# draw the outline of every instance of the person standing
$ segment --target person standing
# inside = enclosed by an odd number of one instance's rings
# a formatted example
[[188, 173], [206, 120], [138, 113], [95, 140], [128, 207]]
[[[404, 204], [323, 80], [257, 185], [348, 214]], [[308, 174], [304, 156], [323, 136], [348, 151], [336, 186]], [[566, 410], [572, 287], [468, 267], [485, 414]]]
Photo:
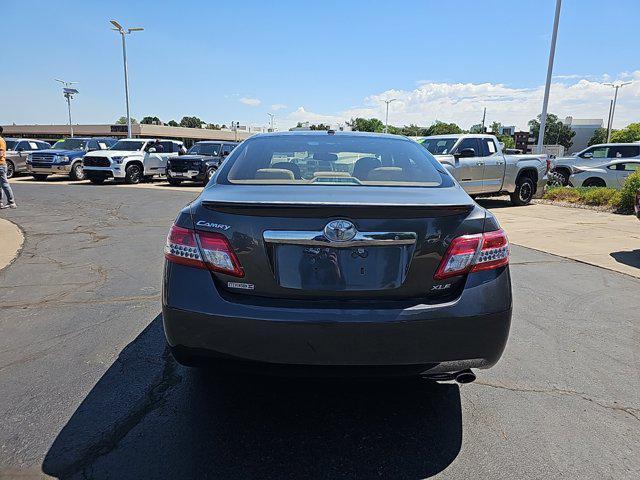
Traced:
[[[11, 208], [17, 208], [12, 190], [7, 177], [6, 149], [7, 150], [6, 142], [2, 136], [3, 130], [2, 126], [0, 126], [0, 187], [2, 191], [0, 194], [0, 209]], [[7, 204], [3, 206], [1, 201], [2, 193], [5, 195]]]

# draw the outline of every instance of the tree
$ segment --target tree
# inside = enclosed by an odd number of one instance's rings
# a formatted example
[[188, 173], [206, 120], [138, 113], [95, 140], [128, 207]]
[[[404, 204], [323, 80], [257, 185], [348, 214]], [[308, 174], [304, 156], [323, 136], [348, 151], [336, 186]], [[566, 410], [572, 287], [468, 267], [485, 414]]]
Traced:
[[[117, 125], [125, 125], [127, 124], [127, 120], [126, 116], [122, 116], [114, 123]], [[131, 123], [136, 125], [137, 121], [135, 118], [131, 117]]]
[[626, 127], [620, 130], [613, 132], [611, 136], [611, 142], [633, 142], [640, 141], [640, 122], [630, 124]]
[[447, 123], [440, 121], [435, 121], [431, 126], [427, 128], [426, 133], [427, 136], [435, 135], [454, 134], [458, 134], [462, 133], [462, 129], [458, 125], [454, 123]]
[[513, 137], [509, 135], [503, 134], [499, 134], [502, 126], [501, 122], [493, 121], [490, 126], [492, 134], [496, 136], [499, 142], [503, 143], [505, 148], [515, 148], [515, 141]]
[[156, 116], [145, 116], [141, 121], [140, 123], [143, 124], [162, 124], [161, 120]]
[[201, 128], [203, 123], [206, 123], [197, 117], [193, 116], [189, 117], [190, 116], [185, 116], [181, 119], [180, 124], [180, 126], [190, 128]]
[[354, 119], [352, 118], [349, 122], [345, 122], [355, 131], [368, 132], [383, 132], [385, 128], [384, 123], [380, 120], [376, 118], [367, 119], [360, 117]]
[[[558, 144], [562, 145], [566, 148], [570, 148], [573, 143], [572, 139], [575, 135], [575, 132], [568, 126], [559, 121], [557, 116], [553, 114], [547, 114], [547, 118], [545, 126], [545, 144], [550, 145]], [[535, 143], [537, 143], [540, 126], [540, 115], [538, 115], [537, 119], [533, 119], [528, 122]]]
[[605, 143], [607, 138], [607, 129], [605, 128], [600, 127], [595, 130], [587, 145], [589, 146], [597, 144]]
[[177, 127], [180, 125], [174, 120], [170, 120], [167, 124], [168, 126]]
[[221, 126], [218, 124], [207, 124], [206, 127], [206, 129], [215, 130], [221, 130]]
[[314, 124], [309, 126], [310, 130], [323, 130], [325, 131], [330, 130], [330, 125], [324, 124], [325, 123], [322, 123], [318, 124]]

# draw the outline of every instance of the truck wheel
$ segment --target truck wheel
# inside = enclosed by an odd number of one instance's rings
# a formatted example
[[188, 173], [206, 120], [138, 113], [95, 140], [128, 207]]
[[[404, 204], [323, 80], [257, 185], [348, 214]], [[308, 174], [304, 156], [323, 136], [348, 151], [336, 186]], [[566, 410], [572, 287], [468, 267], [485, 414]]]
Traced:
[[6, 163], [6, 174], [7, 178], [11, 178], [14, 176], [15, 172], [15, 167], [12, 161], [11, 160], [7, 160]]
[[80, 181], [85, 179], [85, 175], [83, 170], [83, 166], [81, 162], [76, 162], [72, 167], [70, 173], [70, 179], [76, 181]]
[[562, 186], [566, 186], [569, 184], [570, 174], [571, 174], [569, 170], [562, 168], [564, 169], [555, 170], [554, 172], [562, 177]]
[[131, 164], [126, 168], [125, 177], [125, 182], [128, 184], [137, 184], [141, 181], [142, 177], [142, 170], [139, 165], [135, 164]]
[[101, 177], [89, 177], [89, 180], [92, 184], [99, 185], [103, 184], [105, 180], [105, 178]]
[[557, 187], [564, 186], [568, 185], [568, 176], [565, 180], [565, 176], [562, 173], [555, 171], [548, 173], [548, 178], [547, 187]]
[[181, 185], [182, 181], [182, 180], [179, 179], [169, 178], [168, 181], [169, 184], [173, 186], [177, 186]]
[[33, 178], [38, 181], [45, 181], [48, 177], [48, 175], [46, 174], [33, 174]]
[[518, 206], [522, 206], [526, 205], [530, 203], [533, 197], [535, 190], [534, 183], [530, 178], [526, 176], [522, 176], [517, 180], [516, 185], [515, 191], [510, 195], [511, 201], [514, 205]]

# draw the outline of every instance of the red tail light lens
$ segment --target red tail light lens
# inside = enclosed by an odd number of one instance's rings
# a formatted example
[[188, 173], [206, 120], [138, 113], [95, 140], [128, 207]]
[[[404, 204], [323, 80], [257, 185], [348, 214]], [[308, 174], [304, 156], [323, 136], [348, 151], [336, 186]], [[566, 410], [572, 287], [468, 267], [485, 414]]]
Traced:
[[509, 254], [509, 243], [506, 235], [502, 229], [482, 234], [467, 235], [455, 238], [451, 243], [433, 279], [439, 280], [471, 272], [494, 269], [508, 264]]
[[165, 258], [170, 262], [193, 267], [206, 269], [239, 277], [244, 277], [244, 272], [228, 240], [223, 235], [209, 232], [200, 232], [173, 225], [168, 235], [165, 250]]
[[199, 232], [198, 235], [205, 261], [210, 270], [238, 277], [244, 277], [244, 272], [231, 246], [225, 236], [219, 234], [207, 232]]
[[165, 249], [165, 258], [169, 261], [180, 264], [200, 268], [207, 268], [200, 253], [194, 231], [173, 224], [167, 238]]

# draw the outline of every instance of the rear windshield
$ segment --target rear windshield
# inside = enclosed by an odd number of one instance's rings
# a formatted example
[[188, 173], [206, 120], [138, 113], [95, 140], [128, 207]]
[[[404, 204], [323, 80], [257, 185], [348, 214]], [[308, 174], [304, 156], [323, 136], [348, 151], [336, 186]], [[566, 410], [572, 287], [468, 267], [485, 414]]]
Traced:
[[246, 184], [295, 185], [416, 186], [437, 187], [449, 182], [450, 178], [443, 170], [440, 164], [423, 148], [415, 142], [400, 138], [396, 138], [336, 134], [323, 136], [316, 135], [266, 136], [247, 140], [234, 150], [219, 178], [218, 183]]
[[439, 155], [450, 154], [451, 151], [458, 139], [456, 138], [427, 138], [418, 141], [432, 154]]

